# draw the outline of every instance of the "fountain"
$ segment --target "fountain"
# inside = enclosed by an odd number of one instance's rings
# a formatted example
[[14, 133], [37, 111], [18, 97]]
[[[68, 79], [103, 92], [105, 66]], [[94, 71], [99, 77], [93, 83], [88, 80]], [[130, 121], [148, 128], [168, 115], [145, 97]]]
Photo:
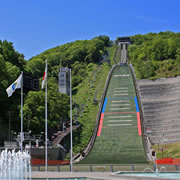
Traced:
[[0, 180], [26, 180], [31, 179], [31, 166], [30, 159], [31, 161], [30, 155], [26, 152], [19, 152], [21, 151], [15, 152], [15, 150], [9, 151], [6, 149], [7, 150], [3, 150], [0, 155]]
[[119, 171], [115, 173], [111, 174], [113, 175], [116, 176], [124, 177], [122, 176], [126, 177], [130, 177], [129, 176], [138, 178], [139, 177], [149, 179], [150, 177], [150, 179], [154, 178], [159, 179], [157, 178], [162, 179], [167, 179], [165, 178], [172, 179], [180, 179], [180, 173], [178, 172], [167, 172], [166, 168], [164, 166], [160, 167], [160, 168], [159, 170], [156, 164], [156, 169], [154, 170], [148, 167], [143, 170], [142, 172], [138, 171], [132, 171], [130, 172], [126, 171], [122, 172], [124, 171]]
[[160, 168], [160, 171], [157, 167], [157, 166], [156, 164], [156, 169], [154, 170], [150, 168], [149, 167], [144, 169], [142, 173], [148, 172], [146, 171], [148, 170], [152, 171], [151, 172], [156, 174], [156, 176], [160, 175], [158, 174], [161, 173], [164, 168], [165, 172], [167, 172], [166, 168], [163, 166]]

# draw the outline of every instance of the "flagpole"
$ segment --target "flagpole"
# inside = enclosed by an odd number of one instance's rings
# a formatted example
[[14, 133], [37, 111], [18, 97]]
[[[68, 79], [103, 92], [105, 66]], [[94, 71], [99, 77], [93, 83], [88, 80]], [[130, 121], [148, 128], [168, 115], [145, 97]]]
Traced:
[[23, 70], [21, 73], [22, 78], [21, 76], [21, 137], [20, 135], [21, 141], [21, 153], [23, 150]]
[[73, 172], [73, 167], [72, 158], [73, 160], [72, 151], [73, 142], [72, 135], [72, 94], [71, 79], [71, 68], [70, 71], [70, 140], [71, 138], [70, 143], [71, 141], [70, 146], [70, 171]]
[[[45, 83], [45, 170], [47, 173], [47, 79], [46, 79]], [[47, 59], [46, 61], [46, 64], [47, 72], [45, 72], [48, 73], [47, 63]], [[47, 73], [46, 76], [46, 77], [47, 78]]]

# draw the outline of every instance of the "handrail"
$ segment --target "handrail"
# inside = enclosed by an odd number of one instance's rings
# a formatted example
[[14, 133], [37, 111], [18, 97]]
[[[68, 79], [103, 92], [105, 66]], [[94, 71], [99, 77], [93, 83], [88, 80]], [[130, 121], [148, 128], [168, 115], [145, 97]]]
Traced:
[[[65, 131], [60, 131], [55, 139], [53, 140], [52, 145], [54, 147], [56, 147], [59, 143], [60, 145], [60, 143], [64, 137], [68, 135], [69, 133], [70, 135], [70, 127], [68, 127], [68, 129], [67, 127]], [[72, 131], [73, 130], [77, 129], [80, 125], [73, 125], [72, 127]]]

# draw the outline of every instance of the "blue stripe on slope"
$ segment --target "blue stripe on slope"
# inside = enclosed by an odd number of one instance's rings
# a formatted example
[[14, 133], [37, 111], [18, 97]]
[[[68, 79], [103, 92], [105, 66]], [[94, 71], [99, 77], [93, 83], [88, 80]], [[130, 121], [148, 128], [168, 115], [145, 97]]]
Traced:
[[103, 107], [102, 112], [103, 114], [105, 111], [105, 110], [107, 102], [107, 98], [105, 98]]
[[134, 98], [136, 107], [136, 112], [139, 112], [139, 108], [138, 104], [137, 97]]

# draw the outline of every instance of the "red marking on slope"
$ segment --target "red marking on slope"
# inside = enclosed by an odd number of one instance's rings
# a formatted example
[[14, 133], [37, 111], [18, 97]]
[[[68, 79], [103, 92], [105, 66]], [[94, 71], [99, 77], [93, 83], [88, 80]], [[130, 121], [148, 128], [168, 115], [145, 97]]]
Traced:
[[97, 136], [100, 136], [102, 128], [104, 116], [104, 113], [101, 113], [101, 115], [99, 127], [98, 131]]
[[141, 124], [140, 118], [140, 114], [141, 113], [137, 112], [137, 117], [138, 131], [138, 135], [141, 136], [142, 135]]

